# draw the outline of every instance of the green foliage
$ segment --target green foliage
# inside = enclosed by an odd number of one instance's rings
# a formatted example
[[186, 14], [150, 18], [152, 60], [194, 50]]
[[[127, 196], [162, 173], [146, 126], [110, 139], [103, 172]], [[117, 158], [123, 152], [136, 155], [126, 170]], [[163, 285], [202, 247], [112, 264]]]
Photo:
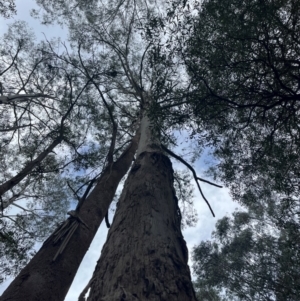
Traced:
[[[149, 45], [141, 42], [144, 20], [133, 22], [137, 10], [146, 16], [150, 9], [139, 3], [126, 2], [126, 7], [114, 0], [103, 8], [103, 3], [92, 1], [50, 1], [46, 3], [48, 15], [45, 15], [44, 23], [60, 21], [70, 27], [70, 48], [57, 39], [36, 43], [33, 35], [24, 22], [18, 22], [13, 24], [3, 39], [0, 62], [1, 84], [2, 96], [28, 94], [42, 94], [48, 96], [40, 97], [17, 98], [1, 103], [0, 114], [1, 118], [0, 131], [4, 133], [0, 140], [0, 165], [3, 172], [0, 179], [1, 183], [5, 182], [34, 160], [40, 154], [56, 139], [60, 138], [60, 144], [41, 162], [27, 174], [25, 179], [8, 191], [0, 202], [8, 208], [3, 210], [1, 220], [6, 221], [3, 233], [11, 231], [24, 236], [24, 243], [27, 247], [24, 259], [14, 271], [7, 269], [6, 274], [18, 271], [30, 256], [29, 252], [37, 241], [43, 240], [64, 217], [72, 203], [72, 208], [84, 193], [91, 179], [99, 177], [108, 160], [108, 153], [114, 133], [113, 124], [117, 127], [113, 152], [113, 159], [118, 158], [130, 141], [136, 130], [141, 113], [141, 105], [147, 93], [156, 97], [156, 101], [167, 100], [173, 86], [167, 79], [173, 77], [173, 70], [165, 70], [156, 59], [151, 66], [148, 55]], [[184, 215], [194, 222], [195, 214], [186, 198], [190, 196], [190, 187], [181, 188], [180, 201], [183, 205]], [[3, 266], [8, 267], [15, 253], [7, 251], [3, 259]], [[171, 130], [166, 125], [164, 136], [171, 137]], [[187, 180], [186, 175], [179, 180], [184, 184]], [[18, 207], [18, 212], [12, 211], [11, 206]], [[13, 249], [12, 245], [6, 244], [7, 249]], [[64, 16], [62, 20], [58, 20], [58, 15]], [[162, 117], [158, 120], [157, 124], [161, 124]], [[149, 26], [157, 24], [151, 21]], [[64, 14], [57, 14], [61, 10]], [[16, 248], [21, 248], [20, 243]]]
[[[3, 195], [0, 200], [1, 242], [1, 260], [0, 267], [1, 281], [7, 276], [16, 274], [30, 258], [35, 244], [45, 240], [65, 217], [68, 210], [75, 206], [78, 200], [83, 194], [90, 180], [100, 174], [105, 163], [112, 133], [111, 122], [106, 109], [99, 100], [99, 93], [84, 74], [84, 68], [80, 69], [78, 53], [72, 54], [66, 49], [60, 52], [61, 42], [57, 40], [35, 43], [35, 37], [24, 22], [15, 22], [9, 28], [8, 33], [4, 35], [0, 48], [1, 53], [0, 66], [1, 82], [0, 123], [0, 168], [1, 172], [0, 183], [4, 183], [19, 173], [44, 151], [56, 139], [61, 138], [61, 143], [36, 166], [26, 174], [26, 177]], [[114, 154], [118, 156], [125, 147], [123, 139], [129, 140], [127, 132], [117, 134], [116, 148], [119, 150]], [[87, 65], [92, 60], [82, 54], [81, 61]], [[127, 121], [122, 119], [122, 124], [126, 126]], [[91, 73], [97, 68], [95, 63]], [[25, 94], [33, 97], [21, 97]]]
[[267, 216], [263, 218], [257, 215], [250, 208], [249, 212], [235, 212], [232, 218], [225, 217], [217, 222], [216, 229], [213, 235], [212, 241], [201, 242], [199, 246], [195, 247], [193, 254], [194, 264], [194, 270], [197, 277], [196, 286], [201, 291], [211, 290], [218, 293], [219, 298], [228, 298], [228, 300], [291, 300], [295, 301], [299, 299], [300, 293], [300, 267], [299, 238], [299, 224], [294, 222], [286, 223], [284, 227], [278, 227], [272, 221], [273, 216], [268, 219]]
[[0, 0], [0, 15], [4, 17], [5, 18], [10, 18], [11, 16], [16, 14], [16, 9], [15, 0]]
[[[42, 135], [33, 131], [23, 131], [20, 146], [14, 154], [21, 164], [33, 154], [37, 154], [60, 130], [64, 131], [63, 150], [67, 158], [57, 155], [49, 156], [30, 177], [39, 179], [34, 185], [45, 183], [41, 172], [61, 170], [64, 178], [75, 197], [82, 195], [85, 185], [90, 178], [101, 173], [101, 165], [105, 165], [112, 129], [111, 114], [118, 121], [118, 128], [114, 157], [118, 156], [134, 132], [134, 125], [146, 101], [151, 97], [151, 104], [148, 110], [155, 132], [160, 132], [162, 143], [174, 143], [173, 129], [191, 129], [191, 138], [197, 137], [201, 146], [206, 143], [213, 148], [218, 164], [210, 173], [231, 188], [232, 196], [248, 208], [250, 212], [236, 212], [232, 218], [226, 217], [218, 221], [212, 242], [203, 242], [194, 251], [195, 271], [198, 277], [196, 286], [200, 300], [218, 301], [223, 300], [299, 300], [299, 294], [299, 161], [299, 97], [300, 5], [294, 0], [241, 1], [237, 0], [206, 0], [200, 7], [195, 0], [198, 16], [193, 17], [186, 0], [181, 7], [177, 1], [173, 1], [165, 19], [153, 13], [154, 5], [146, 8], [138, 1], [109, 1], [105, 6], [99, 1], [51, 1], [38, 0], [39, 5], [47, 8], [43, 23], [58, 22], [69, 26], [72, 52], [57, 53], [47, 42], [40, 45], [35, 65], [37, 73], [28, 90], [51, 93], [59, 98], [59, 104], [49, 101], [53, 118], [39, 123], [48, 132]], [[184, 218], [183, 224], [193, 223], [195, 217], [191, 205], [190, 177], [185, 173], [175, 173], [175, 186]], [[23, 88], [16, 71], [7, 77], [6, 94]], [[24, 39], [13, 39], [15, 51], [20, 47], [36, 48]], [[16, 138], [5, 137], [1, 143], [9, 150], [14, 149]], [[72, 110], [63, 128], [57, 122], [72, 105]], [[25, 63], [31, 61], [20, 56], [17, 64], [26, 75]], [[167, 30], [171, 33], [165, 45], [161, 41], [161, 32]], [[178, 53], [182, 55], [188, 74], [180, 64]], [[37, 110], [44, 109], [40, 103], [33, 103]], [[12, 123], [13, 114], [3, 110]], [[2, 54], [12, 57], [11, 53], [4, 49]], [[178, 43], [172, 48], [172, 38]], [[171, 20], [172, 24], [167, 28], [166, 23]], [[13, 169], [19, 164], [11, 162]], [[176, 15], [182, 6], [181, 14]]]
[[198, 219], [197, 216], [197, 212], [193, 206], [194, 198], [194, 188], [192, 184], [193, 179], [189, 171], [182, 171], [174, 170], [174, 186], [180, 209], [182, 217], [181, 224], [182, 228], [188, 227], [196, 225]]
[[[198, 282], [199, 283], [194, 283], [197, 299], [200, 301], [229, 301], [229, 299], [222, 297], [220, 297], [217, 290], [210, 287], [206, 287], [205, 284]], [[232, 298], [231, 301], [233, 301]]]
[[20, 270], [28, 261], [31, 255], [30, 252], [34, 244], [34, 240], [30, 236], [25, 234], [20, 231], [15, 231], [15, 224], [8, 220], [0, 219], [0, 274], [1, 272], [0, 281], [1, 284], [7, 276], [13, 276], [17, 274]]
[[51, 177], [47, 176], [47, 178], [35, 183], [34, 187], [31, 190], [31, 195], [26, 194], [21, 196], [14, 205], [2, 212], [0, 219], [0, 283], [7, 277], [16, 276], [34, 254], [34, 248], [36, 244], [42, 242], [55, 230], [59, 223], [63, 221], [72, 200], [71, 196], [66, 188], [66, 184], [60, 176]]
[[[299, 41], [299, 13], [300, 7], [298, 2], [293, 0], [248, 1], [230, 0], [224, 1], [212, 0], [204, 2], [199, 11], [199, 16], [187, 48], [187, 62], [189, 70], [198, 82], [202, 97], [218, 103], [234, 107], [244, 108], [247, 112], [256, 105], [254, 112], [257, 117], [267, 121], [281, 122], [291, 120], [293, 116], [293, 108], [297, 110], [298, 84], [299, 75], [298, 71]], [[266, 112], [274, 107], [273, 113], [277, 112], [273, 118]], [[281, 113], [284, 120], [280, 120], [276, 118]], [[287, 105], [283, 109], [279, 106], [283, 104]]]
[[[270, 208], [275, 193], [287, 206], [292, 205], [299, 196], [299, 164], [300, 160], [299, 106], [300, 92], [299, 88], [300, 14], [299, 2], [293, 0], [285, 1], [280, 0], [260, 1], [211, 0], [205, 1], [198, 9], [199, 14], [188, 38], [184, 37], [186, 43], [182, 50], [193, 88], [188, 98], [197, 124], [194, 128], [193, 136], [204, 138], [214, 149], [214, 155], [219, 162], [209, 173], [230, 187], [233, 198], [246, 206], [254, 201]], [[190, 26], [192, 18], [188, 17], [185, 29]]]

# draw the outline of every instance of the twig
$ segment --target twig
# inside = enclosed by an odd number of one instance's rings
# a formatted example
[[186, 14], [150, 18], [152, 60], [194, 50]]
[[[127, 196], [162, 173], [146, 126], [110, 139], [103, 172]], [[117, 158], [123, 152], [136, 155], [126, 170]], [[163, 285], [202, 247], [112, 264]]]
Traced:
[[21, 209], [27, 212], [29, 212], [34, 215], [38, 217], [40, 216], [34, 212], [32, 211], [34, 210], [30, 210], [23, 207], [15, 203], [10, 204]]
[[71, 190], [78, 201], [79, 203], [81, 198], [80, 197], [72, 187], [69, 182], [68, 180], [67, 183], [67, 184], [70, 189]]

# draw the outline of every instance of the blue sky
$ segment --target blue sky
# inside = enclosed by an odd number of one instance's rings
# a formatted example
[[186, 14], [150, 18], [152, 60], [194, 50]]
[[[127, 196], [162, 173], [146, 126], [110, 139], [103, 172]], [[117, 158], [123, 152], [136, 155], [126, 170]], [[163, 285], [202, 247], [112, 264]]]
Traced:
[[39, 20], [35, 19], [30, 16], [30, 12], [32, 9], [37, 7], [34, 0], [15, 0], [16, 5], [17, 9], [17, 15], [13, 16], [9, 19], [5, 19], [2, 17], [0, 17], [0, 33], [1, 35], [6, 31], [7, 25], [12, 23], [17, 20], [23, 20], [28, 22], [29, 26], [33, 29], [38, 40], [43, 40], [45, 36], [49, 39], [53, 37], [61, 37], [62, 41], [67, 39], [67, 32], [63, 30], [60, 26], [49, 26], [49, 27], [42, 25]]
[[[196, 226], [191, 228], [186, 228], [183, 233], [190, 252], [196, 243], [197, 244], [202, 240], [210, 239], [216, 221], [227, 214], [231, 214], [238, 205], [232, 201], [226, 188], [220, 189], [201, 182], [201, 186], [205, 195], [209, 201], [217, 217], [213, 218], [206, 204], [199, 193], [195, 188], [195, 195], [194, 204], [198, 214], [198, 221]], [[77, 300], [78, 296], [91, 278], [96, 262], [99, 258], [101, 249], [107, 235], [107, 229], [104, 223], [99, 229], [93, 242], [82, 263], [65, 301], [70, 301]], [[41, 25], [39, 21], [34, 19], [30, 15], [30, 10], [35, 7], [35, 2], [31, 0], [16, 0], [18, 15], [8, 20], [0, 18], [0, 32], [1, 36], [5, 32], [7, 25], [15, 20], [25, 20], [34, 31], [38, 40], [44, 39], [44, 33], [48, 40], [53, 37], [59, 37], [64, 41], [67, 37], [66, 31], [58, 26], [54, 26], [48, 27]], [[203, 177], [204, 163], [209, 157], [204, 156], [194, 164], [195, 170], [200, 177]], [[0, 294], [9, 284], [12, 278], [0, 285]], [[185, 167], [180, 163], [173, 160], [175, 169], [184, 169]], [[109, 220], [112, 221], [112, 215]]]

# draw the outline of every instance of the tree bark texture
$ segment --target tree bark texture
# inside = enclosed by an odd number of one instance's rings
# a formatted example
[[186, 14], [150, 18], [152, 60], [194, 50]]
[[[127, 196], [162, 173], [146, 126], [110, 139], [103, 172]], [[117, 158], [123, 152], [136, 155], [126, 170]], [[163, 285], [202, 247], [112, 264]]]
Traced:
[[87, 301], [142, 301], [146, 300], [157, 301], [192, 301], [197, 300], [192, 286], [189, 268], [187, 264], [188, 260], [188, 251], [181, 232], [181, 215], [179, 210], [178, 203], [173, 186], [173, 171], [170, 159], [159, 151], [145, 152], [140, 153], [131, 170], [118, 203], [116, 212], [112, 226], [109, 231], [107, 241], [104, 246], [90, 283], [91, 290]]
[[136, 135], [127, 149], [113, 165], [106, 168], [92, 192], [82, 204], [76, 213], [79, 216], [81, 221], [72, 236], [62, 253], [53, 261], [62, 243], [53, 244], [55, 233], [50, 236], [38, 252], [29, 263], [9, 286], [0, 298], [1, 301], [63, 301], [75, 276], [80, 264], [90, 245], [100, 225], [108, 210], [116, 190], [121, 179], [129, 169], [134, 157], [137, 148], [139, 136]]

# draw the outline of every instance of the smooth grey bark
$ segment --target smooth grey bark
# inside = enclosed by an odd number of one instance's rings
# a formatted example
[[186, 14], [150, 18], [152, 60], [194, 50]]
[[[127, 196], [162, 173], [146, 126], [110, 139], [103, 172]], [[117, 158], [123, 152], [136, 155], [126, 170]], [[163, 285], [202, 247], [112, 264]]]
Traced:
[[155, 148], [151, 151], [141, 152], [135, 162], [126, 181], [123, 191], [117, 206], [117, 210], [105, 244], [90, 283], [91, 290], [87, 301], [141, 301], [145, 300], [158, 301], [192, 301], [197, 300], [193, 289], [188, 264], [188, 252], [185, 241], [181, 232], [181, 215], [179, 210], [178, 203], [173, 186], [173, 171], [170, 159]]
[[[13, 177], [9, 180], [5, 182], [0, 185], [0, 196], [1, 196], [6, 192], [13, 188], [13, 187], [19, 183], [37, 166], [44, 160], [49, 153], [53, 151], [54, 148], [62, 142], [62, 138], [63, 137], [59, 136], [41, 153], [40, 153], [38, 157], [26, 165], [17, 175]], [[3, 205], [3, 209], [7, 208], [10, 204], [11, 203], [4, 203]]]
[[118, 160], [111, 165], [107, 166], [94, 189], [78, 209], [76, 214], [81, 220], [73, 235], [62, 253], [53, 261], [62, 243], [52, 244], [55, 239], [55, 232], [50, 236], [38, 252], [29, 263], [9, 286], [0, 298], [1, 301], [63, 301], [75, 276], [80, 264], [92, 241], [100, 225], [108, 210], [120, 181], [130, 167], [134, 157], [137, 147], [139, 138], [139, 133], [133, 138], [131, 143]]

